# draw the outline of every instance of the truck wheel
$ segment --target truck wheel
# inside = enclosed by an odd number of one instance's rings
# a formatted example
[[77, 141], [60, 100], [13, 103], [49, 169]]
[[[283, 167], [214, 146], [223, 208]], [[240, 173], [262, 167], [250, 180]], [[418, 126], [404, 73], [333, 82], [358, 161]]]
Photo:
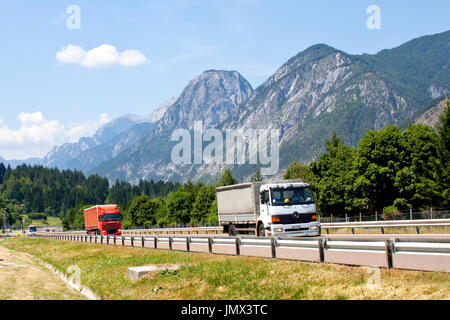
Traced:
[[264, 237], [266, 236], [265, 227], [264, 229], [264, 225], [265, 224], [261, 223], [258, 228], [258, 236], [260, 237]]
[[236, 236], [237, 233], [236, 228], [233, 224], [231, 224], [228, 229], [228, 232], [229, 236]]

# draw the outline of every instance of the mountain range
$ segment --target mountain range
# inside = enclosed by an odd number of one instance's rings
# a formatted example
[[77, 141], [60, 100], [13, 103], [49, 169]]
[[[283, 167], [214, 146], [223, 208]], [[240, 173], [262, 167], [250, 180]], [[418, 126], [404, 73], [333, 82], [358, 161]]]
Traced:
[[[96, 173], [108, 177], [109, 181], [125, 180], [135, 183], [142, 179], [157, 179], [177, 181], [197, 180], [213, 183], [225, 165], [174, 165], [171, 160], [171, 152], [176, 142], [171, 142], [171, 134], [177, 129], [193, 130], [195, 121], [201, 121], [204, 128], [215, 128], [223, 132], [228, 129], [280, 129], [280, 175], [293, 159], [308, 162], [315, 160], [324, 150], [324, 142], [335, 131], [349, 146], [355, 146], [367, 130], [380, 129], [389, 124], [395, 124], [404, 127], [426, 116], [427, 124], [434, 123], [440, 112], [431, 111], [450, 93], [450, 31], [415, 39], [395, 48], [385, 50], [373, 55], [352, 55], [324, 44], [315, 45], [299, 53], [284, 64], [260, 86], [253, 89], [248, 81], [236, 71], [208, 70], [190, 81], [180, 95], [146, 118], [127, 115], [117, 119], [103, 127], [92, 137], [81, 138], [79, 142], [54, 148], [39, 164], [62, 169], [78, 169], [88, 173]], [[257, 169], [258, 165], [234, 165], [231, 170], [241, 181], [249, 178]]]

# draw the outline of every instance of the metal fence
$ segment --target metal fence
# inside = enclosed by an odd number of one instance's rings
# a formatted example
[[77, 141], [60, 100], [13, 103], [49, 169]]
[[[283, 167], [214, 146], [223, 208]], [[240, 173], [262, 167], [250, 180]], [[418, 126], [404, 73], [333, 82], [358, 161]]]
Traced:
[[435, 209], [415, 211], [411, 210], [391, 213], [382, 213], [366, 214], [360, 213], [355, 215], [341, 214], [337, 214], [325, 217], [319, 215], [320, 223], [345, 222], [353, 222], [376, 221], [405, 220], [437, 219], [450, 219], [450, 209]]

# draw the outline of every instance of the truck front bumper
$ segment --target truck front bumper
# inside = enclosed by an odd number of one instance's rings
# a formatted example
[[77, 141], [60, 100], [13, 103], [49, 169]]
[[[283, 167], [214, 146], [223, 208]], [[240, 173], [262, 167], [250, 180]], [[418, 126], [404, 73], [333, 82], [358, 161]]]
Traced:
[[291, 236], [293, 237], [298, 236], [320, 236], [321, 230], [320, 223], [316, 222], [299, 224], [279, 225], [271, 225], [270, 232], [272, 236], [284, 236], [282, 237]]

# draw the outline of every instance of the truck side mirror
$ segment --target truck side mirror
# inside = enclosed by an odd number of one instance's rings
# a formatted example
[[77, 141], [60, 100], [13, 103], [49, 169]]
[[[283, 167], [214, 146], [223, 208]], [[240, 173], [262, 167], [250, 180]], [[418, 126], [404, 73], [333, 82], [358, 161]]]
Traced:
[[264, 193], [260, 193], [260, 203], [263, 204], [265, 203], [264, 198]]

